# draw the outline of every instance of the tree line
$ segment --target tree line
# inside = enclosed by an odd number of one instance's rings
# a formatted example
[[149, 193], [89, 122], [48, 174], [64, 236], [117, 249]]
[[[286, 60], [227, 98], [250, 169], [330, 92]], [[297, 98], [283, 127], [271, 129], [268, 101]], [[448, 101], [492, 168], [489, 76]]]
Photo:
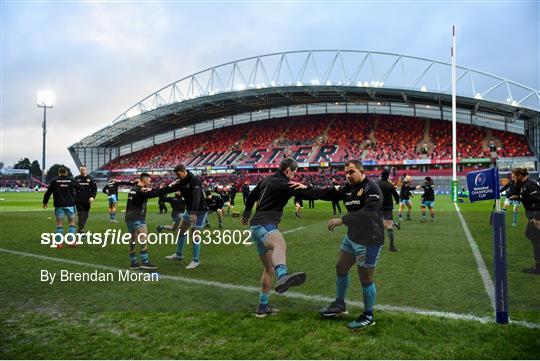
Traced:
[[[21, 158], [18, 162], [14, 164], [13, 169], [28, 169], [30, 174], [31, 175], [41, 180], [42, 172], [41, 167], [39, 161], [35, 160], [31, 162], [29, 158]], [[53, 164], [46, 173], [46, 182], [49, 183], [52, 179], [58, 175], [58, 168], [65, 167], [68, 171], [68, 176], [73, 176], [71, 170], [66, 166], [62, 164]], [[3, 163], [0, 163], [0, 168], [3, 168]]]

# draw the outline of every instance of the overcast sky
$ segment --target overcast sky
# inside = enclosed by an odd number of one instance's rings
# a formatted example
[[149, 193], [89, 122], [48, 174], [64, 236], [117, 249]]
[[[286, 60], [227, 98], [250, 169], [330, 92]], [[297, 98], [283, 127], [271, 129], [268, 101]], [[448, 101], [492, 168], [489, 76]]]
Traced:
[[9, 167], [22, 157], [41, 160], [41, 131], [42, 111], [36, 107], [37, 90], [50, 89], [57, 95], [54, 108], [48, 112], [47, 165], [62, 163], [74, 168], [73, 162], [66, 148], [87, 135], [103, 127], [136, 102], [165, 85], [202, 69], [229, 61], [266, 53], [305, 49], [355, 49], [399, 53], [450, 62], [451, 27], [455, 24], [458, 30], [458, 64], [502, 76], [534, 88], [540, 89], [539, 60], [540, 5], [538, 1], [478, 2], [365, 2], [291, 3], [161, 2], [144, 3], [7, 2], [1, 1], [1, 160]]

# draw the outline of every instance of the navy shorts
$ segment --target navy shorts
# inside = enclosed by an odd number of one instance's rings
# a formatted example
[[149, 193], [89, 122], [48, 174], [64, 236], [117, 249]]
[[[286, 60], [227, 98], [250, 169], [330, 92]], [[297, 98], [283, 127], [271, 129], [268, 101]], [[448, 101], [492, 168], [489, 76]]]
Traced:
[[356, 258], [356, 262], [359, 267], [375, 268], [383, 246], [381, 245], [364, 245], [356, 243], [350, 240], [348, 236], [345, 236], [341, 244], [341, 250], [352, 255]]

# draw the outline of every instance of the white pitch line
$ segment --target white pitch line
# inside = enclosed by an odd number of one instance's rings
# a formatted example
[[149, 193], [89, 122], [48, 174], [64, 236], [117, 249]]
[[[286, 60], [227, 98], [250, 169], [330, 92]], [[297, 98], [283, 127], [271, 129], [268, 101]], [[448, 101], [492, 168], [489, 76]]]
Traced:
[[[429, 310], [425, 310], [413, 307], [389, 305], [376, 305], [376, 309], [379, 310], [397, 313], [410, 313], [457, 320], [473, 321], [483, 323], [494, 323], [493, 318], [488, 317], [484, 317], [468, 314], [461, 314], [449, 312]], [[258, 294], [261, 288], [250, 286], [238, 285], [213, 281], [176, 276], [160, 274], [158, 278], [198, 285], [210, 286], [218, 288]], [[70, 264], [112, 271], [126, 270], [121, 268], [78, 261], [35, 254], [0, 248], [0, 252], [29, 257], [60, 263]], [[310, 295], [297, 292], [289, 292], [279, 295], [272, 291], [273, 294], [283, 297], [293, 299], [297, 299], [324, 304], [334, 301], [334, 298], [318, 295]], [[518, 326], [535, 329], [540, 329], [540, 324], [533, 323], [525, 321], [517, 321], [509, 320], [510, 323]], [[347, 300], [347, 303], [352, 306], [363, 307], [363, 302]]]
[[494, 311], [496, 310], [495, 291], [495, 287], [479, 250], [478, 246], [475, 241], [471, 234], [467, 224], [463, 216], [457, 203], [454, 203], [457, 213], [463, 228], [465, 234], [476, 261], [478, 270], [480, 274], [484, 284], [484, 286], [492, 305]]
[[[4, 213], [19, 212], [41, 212], [52, 211], [49, 209], [27, 209], [11, 210], [7, 209], [4, 207], [0, 207], [0, 213]], [[54, 212], [50, 213], [53, 214]]]
[[305, 226], [301, 226], [303, 227], [300, 227], [289, 230], [282, 232], [282, 234], [286, 234], [290, 233], [300, 230], [307, 228]]

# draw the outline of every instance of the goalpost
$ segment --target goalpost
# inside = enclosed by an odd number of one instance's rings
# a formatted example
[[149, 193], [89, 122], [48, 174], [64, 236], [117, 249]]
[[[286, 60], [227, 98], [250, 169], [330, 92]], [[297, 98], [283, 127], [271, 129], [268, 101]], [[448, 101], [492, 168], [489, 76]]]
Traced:
[[458, 191], [457, 168], [457, 130], [456, 103], [456, 35], [455, 26], [453, 26], [452, 31], [451, 63], [451, 85], [452, 107], [452, 171], [453, 169], [451, 188], [452, 202], [457, 203], [458, 201]]
[[[492, 227], [492, 239], [494, 271], [495, 305], [495, 321], [500, 324], [505, 324], [509, 322], [508, 303], [507, 269], [506, 260], [506, 236], [505, 213], [501, 212], [499, 185], [499, 175], [498, 168], [494, 167], [487, 170], [476, 171], [467, 173], [467, 186], [469, 189], [470, 201], [495, 199], [494, 210], [490, 218], [490, 224]], [[454, 25], [452, 31], [451, 66], [452, 108], [452, 163], [453, 167], [452, 190], [452, 202], [456, 203], [458, 199], [457, 158], [457, 127], [456, 104], [456, 30]], [[477, 188], [480, 192], [485, 192], [482, 196], [475, 195]]]

